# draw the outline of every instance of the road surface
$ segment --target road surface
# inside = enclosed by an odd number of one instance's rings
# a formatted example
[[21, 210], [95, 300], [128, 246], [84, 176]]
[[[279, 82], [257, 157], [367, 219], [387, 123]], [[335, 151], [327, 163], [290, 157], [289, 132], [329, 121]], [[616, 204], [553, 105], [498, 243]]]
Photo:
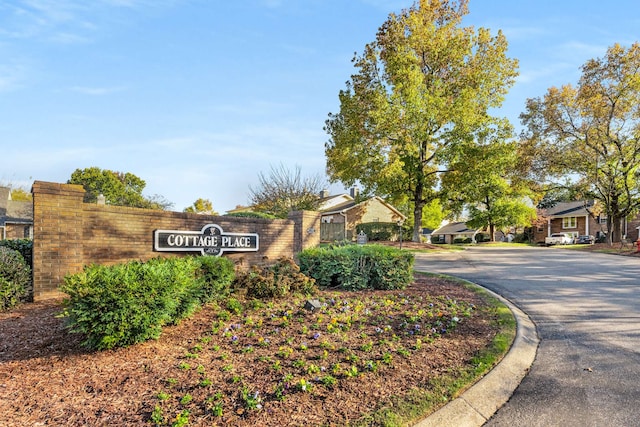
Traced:
[[475, 282], [505, 297], [528, 314], [535, 323], [541, 340], [536, 358], [529, 372], [512, 397], [485, 425], [490, 426], [640, 426], [640, 258], [590, 253], [557, 248], [527, 248], [515, 247], [472, 247], [464, 251], [416, 254], [416, 270], [448, 274]]

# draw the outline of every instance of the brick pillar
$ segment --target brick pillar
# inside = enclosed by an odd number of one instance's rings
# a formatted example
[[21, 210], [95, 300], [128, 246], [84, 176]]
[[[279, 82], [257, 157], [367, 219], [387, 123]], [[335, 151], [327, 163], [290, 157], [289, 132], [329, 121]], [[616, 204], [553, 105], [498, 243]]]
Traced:
[[294, 221], [295, 225], [294, 230], [294, 237], [293, 248], [294, 254], [308, 248], [318, 246], [320, 242], [320, 220], [321, 216], [319, 212], [311, 211], [294, 211], [289, 213], [288, 218]]
[[84, 190], [80, 185], [63, 184], [35, 181], [32, 188], [34, 232], [33, 241], [33, 296], [35, 301], [64, 295], [57, 290], [66, 274], [81, 271], [83, 264], [82, 218]]

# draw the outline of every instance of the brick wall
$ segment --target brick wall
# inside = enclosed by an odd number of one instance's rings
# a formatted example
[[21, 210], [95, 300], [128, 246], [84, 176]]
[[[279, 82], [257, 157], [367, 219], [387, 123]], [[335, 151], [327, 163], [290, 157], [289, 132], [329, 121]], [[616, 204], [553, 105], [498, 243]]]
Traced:
[[[6, 223], [5, 227], [4, 238], [9, 239], [20, 239], [29, 238], [30, 236], [29, 230], [30, 226], [29, 224], [15, 223]], [[0, 239], [4, 237], [0, 226]]]
[[218, 224], [225, 232], [242, 233], [257, 233], [259, 237], [259, 250], [255, 252], [227, 253], [223, 254], [242, 268], [257, 264], [264, 264], [282, 257], [292, 257], [301, 250], [319, 244], [319, 234], [320, 214], [316, 212], [293, 212], [287, 220], [275, 220], [213, 216], [83, 203], [84, 191], [81, 186], [37, 181], [33, 184], [34, 229], [33, 271], [34, 301], [61, 296], [58, 289], [66, 274], [78, 272], [87, 264], [113, 264], [134, 260], [145, 260], [160, 256], [179, 256], [198, 252], [178, 253], [157, 252], [153, 250], [153, 234], [156, 229], [199, 231], [206, 224]]

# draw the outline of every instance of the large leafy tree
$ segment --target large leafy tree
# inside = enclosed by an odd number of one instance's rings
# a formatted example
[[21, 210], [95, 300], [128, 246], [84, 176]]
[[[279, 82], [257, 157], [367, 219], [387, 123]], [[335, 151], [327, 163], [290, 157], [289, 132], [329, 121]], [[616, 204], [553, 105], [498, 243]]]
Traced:
[[331, 181], [341, 181], [348, 187], [359, 181], [365, 190], [393, 200], [408, 196], [413, 207], [414, 241], [418, 241], [423, 207], [436, 197], [441, 173], [448, 171], [450, 160], [466, 146], [474, 146], [477, 134], [489, 128], [504, 128], [508, 123], [489, 114], [489, 110], [499, 106], [517, 74], [517, 61], [506, 57], [507, 41], [500, 31], [495, 37], [485, 28], [461, 27], [462, 17], [468, 13], [467, 0], [422, 0], [398, 15], [392, 14], [379, 30], [375, 41], [365, 46], [363, 53], [353, 59], [357, 71], [339, 94], [340, 113], [329, 115], [325, 128], [330, 137], [326, 145], [327, 171]]
[[495, 239], [495, 231], [514, 226], [529, 226], [537, 213], [532, 203], [532, 192], [528, 182], [521, 177], [513, 166], [516, 162], [516, 142], [490, 139], [487, 141], [468, 148], [452, 163], [452, 171], [444, 176], [442, 183], [448, 198], [447, 205], [453, 213], [460, 214], [465, 210], [469, 217], [467, 224], [475, 228], [488, 227], [491, 240]]
[[527, 129], [526, 133], [528, 157], [540, 180], [552, 185], [569, 177], [580, 194], [599, 200], [606, 215], [610, 242], [619, 241], [623, 232], [621, 225], [622, 220], [638, 212], [640, 204], [640, 43], [635, 43], [627, 49], [617, 44], [608, 49], [604, 57], [587, 61], [582, 68], [582, 74], [577, 86], [550, 87], [544, 97], [529, 99], [521, 118]]
[[11, 191], [11, 199], [14, 201], [30, 201], [32, 200], [32, 196], [30, 192], [29, 192], [23, 188], [12, 188]]
[[213, 208], [212, 202], [208, 199], [199, 198], [190, 206], [184, 209], [183, 212], [196, 213], [200, 214], [215, 215], [219, 215]]
[[10, 194], [11, 200], [16, 201], [32, 201], [32, 196], [30, 192], [28, 187], [8, 181], [0, 180], [0, 187], [6, 187], [10, 189]]
[[75, 169], [67, 183], [82, 185], [85, 191], [85, 196], [84, 201], [88, 203], [95, 203], [100, 193], [104, 196], [107, 204], [152, 209], [164, 210], [169, 208], [173, 205], [161, 196], [157, 195], [149, 197], [145, 197], [142, 193], [146, 185], [146, 182], [132, 173], [117, 172], [96, 167], [81, 169]]
[[324, 179], [319, 175], [303, 177], [300, 167], [296, 166], [295, 170], [291, 170], [282, 164], [278, 167], [271, 166], [269, 175], [259, 172], [259, 186], [250, 188], [250, 201], [254, 211], [269, 214], [279, 218], [286, 218], [289, 212], [297, 210], [315, 210], [320, 204], [320, 193], [325, 187]]

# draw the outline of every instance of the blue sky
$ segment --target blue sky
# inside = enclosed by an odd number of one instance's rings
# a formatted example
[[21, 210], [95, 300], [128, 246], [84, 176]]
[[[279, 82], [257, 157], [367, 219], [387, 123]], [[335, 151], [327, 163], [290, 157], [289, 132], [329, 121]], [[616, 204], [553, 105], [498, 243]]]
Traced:
[[[322, 128], [329, 112], [339, 111], [337, 95], [353, 72], [351, 60], [355, 52], [360, 53], [389, 15], [413, 4], [406, 0], [0, 0], [0, 182], [30, 187], [33, 180], [66, 182], [75, 169], [93, 167], [133, 173], [146, 181], [145, 195], [161, 194], [180, 211], [199, 198], [209, 199], [220, 213], [248, 202], [250, 185], [256, 187], [259, 173], [282, 164], [291, 170], [299, 166], [304, 175], [325, 174], [324, 144], [328, 137]], [[509, 55], [520, 60], [520, 75], [499, 112], [517, 126], [527, 98], [543, 96], [548, 87], [577, 82], [582, 64], [589, 59], [600, 57], [616, 42], [627, 46], [640, 39], [640, 6], [636, 0], [521, 0], [471, 0], [465, 24], [503, 30], [509, 41]], [[341, 184], [331, 186], [332, 193], [342, 192]]]

